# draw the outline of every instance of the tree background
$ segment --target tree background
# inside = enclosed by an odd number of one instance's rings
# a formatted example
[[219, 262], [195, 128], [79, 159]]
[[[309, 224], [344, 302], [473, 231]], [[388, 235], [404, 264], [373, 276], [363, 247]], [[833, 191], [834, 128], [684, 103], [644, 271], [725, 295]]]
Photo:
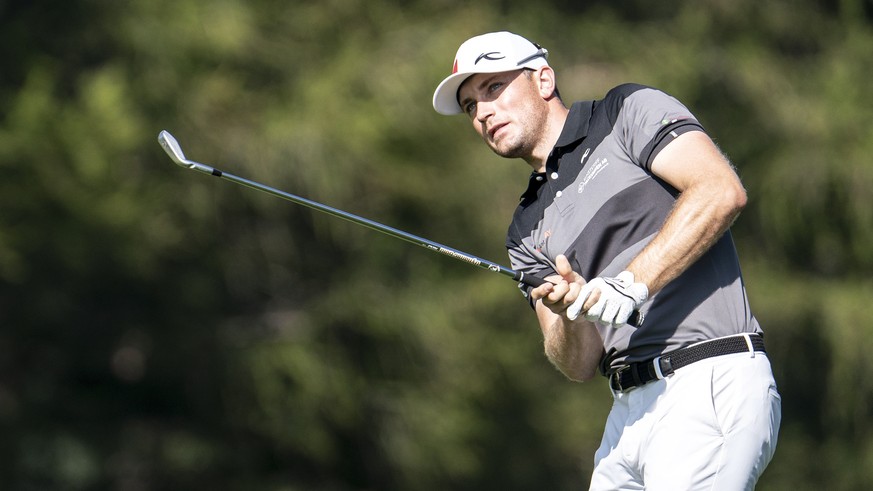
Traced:
[[156, 143], [159, 130], [171, 130], [191, 158], [505, 264], [504, 232], [529, 170], [525, 164], [491, 156], [463, 119], [438, 116], [429, 105], [433, 88], [447, 73], [458, 44], [474, 34], [507, 28], [547, 46], [565, 100], [597, 99], [615, 84], [632, 81], [656, 86], [685, 101], [733, 161], [749, 191], [750, 203], [734, 227], [753, 308], [767, 332], [768, 347], [783, 400], [783, 423], [777, 454], [758, 486], [766, 490], [869, 489], [873, 484], [873, 356], [867, 335], [873, 332], [873, 206], [873, 105], [873, 3], [869, 0], [687, 0], [655, 5], [648, 2], [483, 0], [469, 3], [438, 0], [211, 1], [75, 0], [61, 3], [8, 0], [0, 3], [0, 488], [12, 490], [230, 490], [585, 489], [610, 399], [604, 380], [574, 385], [544, 359], [537, 322], [511, 282], [348, 223], [174, 166]]

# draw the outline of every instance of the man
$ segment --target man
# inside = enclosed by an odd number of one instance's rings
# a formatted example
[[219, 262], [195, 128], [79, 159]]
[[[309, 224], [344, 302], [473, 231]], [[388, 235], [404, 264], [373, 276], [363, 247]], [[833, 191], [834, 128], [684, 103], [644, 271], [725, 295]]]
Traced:
[[781, 418], [781, 404], [757, 320], [751, 313], [729, 227], [746, 203], [746, 193], [735, 171], [688, 109], [675, 99], [656, 89], [627, 83], [611, 90], [602, 100], [563, 105], [545, 49], [514, 33], [494, 32], [471, 38], [458, 48], [452, 72], [436, 89], [432, 105], [441, 114], [466, 114], [488, 147], [503, 157], [524, 159], [534, 170], [510, 225], [506, 242], [513, 268], [550, 281], [536, 288], [520, 285], [534, 308], [542, 330], [546, 356], [568, 379], [590, 381], [598, 370], [608, 378], [614, 401], [597, 454], [590, 489], [678, 490], [752, 489], [773, 455]]

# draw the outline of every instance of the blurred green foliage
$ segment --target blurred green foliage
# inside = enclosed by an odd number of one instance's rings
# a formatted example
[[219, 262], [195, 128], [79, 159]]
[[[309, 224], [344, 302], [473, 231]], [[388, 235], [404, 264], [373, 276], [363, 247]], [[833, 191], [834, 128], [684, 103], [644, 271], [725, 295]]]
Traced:
[[590, 2], [328, 0], [321, 2], [217, 0], [213, 2], [77, 0], [58, 4], [0, 1], [0, 423], [0, 488], [14, 490], [585, 489], [610, 398], [603, 380], [573, 385], [547, 364], [534, 317], [512, 283], [339, 220], [173, 166], [155, 141], [161, 128], [173, 132], [191, 158], [503, 263], [503, 234], [529, 168], [490, 155], [463, 119], [438, 117], [429, 106], [433, 88], [448, 71], [457, 45], [471, 35], [504, 28], [518, 32], [549, 48], [565, 100], [598, 98], [615, 84], [630, 81], [661, 87], [687, 103], [735, 163], [750, 193], [750, 205], [734, 227], [753, 307], [764, 326], [785, 408], [779, 450], [758, 488], [775, 490], [866, 489], [873, 486], [873, 357], [868, 336], [873, 330], [873, 209], [870, 205], [873, 143], [873, 4], [868, 0], [685, 0], [654, 8], [647, 2]]

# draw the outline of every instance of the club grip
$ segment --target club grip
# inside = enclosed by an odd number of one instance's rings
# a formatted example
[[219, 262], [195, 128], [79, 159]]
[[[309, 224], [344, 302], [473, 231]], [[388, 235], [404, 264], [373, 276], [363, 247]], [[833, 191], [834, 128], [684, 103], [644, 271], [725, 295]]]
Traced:
[[548, 282], [546, 280], [536, 276], [530, 274], [520, 273], [519, 281], [522, 283], [535, 288], [544, 284]]
[[[547, 282], [547, 280], [541, 278], [533, 275], [520, 273], [519, 281], [524, 284], [535, 288]], [[643, 320], [642, 314], [637, 310], [632, 313], [628, 319], [627, 324], [636, 327], [640, 327]]]

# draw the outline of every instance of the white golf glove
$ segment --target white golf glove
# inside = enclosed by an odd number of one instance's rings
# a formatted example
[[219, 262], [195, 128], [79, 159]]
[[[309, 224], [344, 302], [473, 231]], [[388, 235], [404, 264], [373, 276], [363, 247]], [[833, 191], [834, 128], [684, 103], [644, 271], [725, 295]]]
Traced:
[[577, 299], [567, 310], [567, 317], [572, 320], [578, 317], [585, 302], [595, 288], [601, 291], [598, 301], [585, 314], [586, 319], [590, 321], [598, 321], [618, 327], [626, 323], [633, 312], [640, 308], [648, 298], [648, 289], [644, 283], [635, 283], [633, 273], [624, 271], [613, 278], [605, 277], [598, 277], [585, 284], [582, 288]]

